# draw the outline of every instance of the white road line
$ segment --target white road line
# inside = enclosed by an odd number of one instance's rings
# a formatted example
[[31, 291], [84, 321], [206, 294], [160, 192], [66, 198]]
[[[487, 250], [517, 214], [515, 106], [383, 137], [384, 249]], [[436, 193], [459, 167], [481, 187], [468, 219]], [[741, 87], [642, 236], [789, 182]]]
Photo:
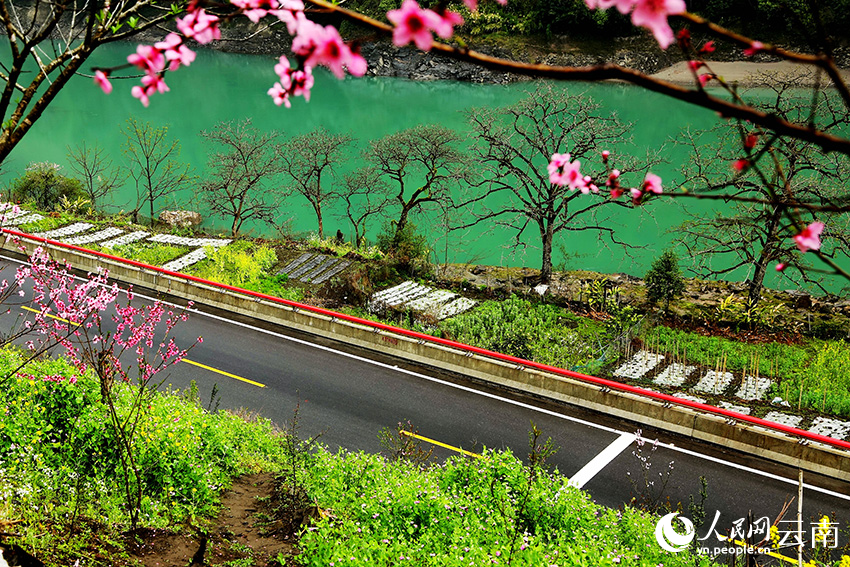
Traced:
[[597, 474], [627, 448], [629, 447], [636, 438], [635, 433], [623, 433], [602, 451], [598, 454], [573, 476], [569, 479], [568, 484], [576, 488], [582, 488]]
[[[425, 375], [420, 373], [390, 365], [314, 343], [215, 315], [190, 307], [187, 311], [293, 342], [367, 363], [376, 366], [392, 370], [446, 386], [504, 402], [519, 407], [589, 427], [621, 435], [626, 432], [518, 401]], [[678, 447], [673, 444], [658, 442], [659, 446], [694, 457], [794, 486], [799, 485], [796, 477], [792, 479], [743, 465]], [[850, 501], [850, 495], [840, 493], [804, 483], [804, 488], [846, 501]], [[30, 264], [17, 259], [13, 259], [0, 255], [0, 257], [18, 264]], [[164, 304], [183, 309], [184, 306], [160, 300]], [[134, 295], [153, 301], [158, 300], [135, 292]], [[82, 281], [86, 278], [76, 277]]]

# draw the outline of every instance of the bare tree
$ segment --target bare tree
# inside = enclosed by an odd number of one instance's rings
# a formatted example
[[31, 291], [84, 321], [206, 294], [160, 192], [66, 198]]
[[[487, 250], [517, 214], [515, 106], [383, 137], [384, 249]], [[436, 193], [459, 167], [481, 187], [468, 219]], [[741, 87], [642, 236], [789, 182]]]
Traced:
[[[691, 148], [692, 158], [682, 171], [691, 191], [700, 195], [719, 193], [734, 201], [729, 210], [707, 215], [692, 214], [692, 218], [681, 227], [679, 241], [687, 250], [693, 261], [692, 271], [702, 276], [727, 276], [739, 270], [745, 270], [750, 305], [755, 305], [760, 300], [766, 274], [777, 263], [785, 265], [787, 275], [818, 285], [819, 274], [811, 268], [807, 255], [799, 254], [796, 243], [788, 234], [788, 212], [796, 210], [798, 201], [817, 206], [814, 211], [796, 212], [809, 222], [818, 220], [826, 224], [821, 253], [832, 259], [837, 256], [850, 257], [850, 214], [830, 212], [829, 208], [849, 204], [845, 184], [850, 176], [850, 158], [845, 154], [823, 152], [813, 144], [793, 138], [769, 135], [746, 124], [722, 123], [712, 130], [698, 134], [684, 133], [677, 141]], [[791, 123], [810, 123], [826, 132], [846, 127], [849, 121], [846, 112], [834, 92], [803, 93], [795, 87], [800, 77], [775, 76], [768, 79], [771, 95], [764, 99], [763, 109]]]
[[150, 221], [152, 226], [155, 218], [155, 205], [157, 200], [174, 193], [187, 186], [195, 180], [195, 176], [190, 173], [190, 166], [176, 161], [180, 151], [179, 141], [168, 142], [167, 137], [168, 127], [155, 127], [149, 123], [141, 123], [134, 118], [129, 118], [123, 132], [127, 136], [124, 151], [130, 165], [130, 175], [135, 183], [137, 199], [132, 213], [134, 222], [138, 222], [138, 215], [146, 203], [149, 207]]
[[[542, 86], [515, 105], [496, 109], [482, 108], [471, 110], [468, 115], [474, 141], [473, 150], [482, 172], [482, 179], [476, 186], [479, 192], [461, 204], [470, 207], [473, 219], [456, 228], [465, 228], [488, 220], [512, 229], [515, 234], [515, 246], [520, 246], [523, 234], [530, 228], [539, 234], [542, 251], [540, 280], [548, 283], [552, 273], [552, 247], [555, 236], [564, 231], [594, 231], [620, 245], [628, 245], [616, 239], [613, 229], [599, 213], [612, 207], [632, 206], [626, 202], [609, 198], [607, 194], [586, 194], [550, 183], [546, 168], [553, 154], [567, 150], [574, 159], [581, 159], [582, 171], [590, 174], [593, 162], [600, 164], [594, 177], [604, 174], [600, 155], [602, 150], [612, 148], [626, 138], [628, 125], [621, 123], [614, 114], [603, 114], [598, 104], [588, 97], [571, 95]], [[627, 162], [619, 167], [624, 171], [632, 167]], [[647, 167], [653, 162], [649, 157], [642, 167]]]
[[345, 153], [349, 145], [355, 140], [347, 134], [331, 134], [322, 127], [307, 134], [293, 138], [285, 145], [285, 152], [282, 159], [285, 166], [285, 171], [291, 179], [291, 190], [300, 194], [306, 198], [312, 207], [317, 217], [319, 238], [324, 238], [323, 215], [323, 205], [337, 198], [337, 193], [326, 185], [327, 178], [334, 176], [335, 169], [346, 157]]
[[[41, 0], [1, 0], [0, 5], [0, 23], [8, 46], [0, 60], [0, 79], [4, 83], [0, 97], [0, 113], [4, 118], [0, 133], [0, 163], [4, 160], [36, 122], [63, 87], [82, 67], [92, 53], [100, 46], [129, 38], [139, 32], [160, 24], [175, 14], [169, 7], [157, 7], [153, 0], [121, 0], [113, 2], [106, 0], [51, 1]], [[180, 1], [173, 6], [178, 11], [184, 2]]]
[[112, 160], [104, 156], [104, 149], [96, 144], [92, 147], [87, 146], [85, 141], [74, 148], [68, 147], [67, 155], [71, 168], [82, 181], [84, 189], [94, 208], [100, 201], [114, 190], [122, 185], [126, 178], [126, 173], [113, 164]]
[[457, 132], [440, 125], [420, 125], [372, 142], [365, 156], [390, 183], [399, 211], [395, 226], [395, 242], [399, 241], [411, 214], [429, 206], [444, 209], [452, 204], [452, 190], [472, 178], [468, 156], [458, 147], [461, 139]]
[[389, 204], [389, 187], [378, 170], [372, 167], [364, 167], [344, 176], [339, 192], [339, 196], [345, 203], [345, 212], [339, 216], [350, 221], [354, 235], [354, 244], [359, 248], [362, 244], [370, 222], [375, 218], [383, 216]]
[[253, 127], [250, 119], [240, 122], [221, 122], [211, 131], [202, 131], [200, 136], [224, 149], [210, 154], [208, 164], [211, 174], [201, 185], [204, 200], [212, 212], [223, 218], [231, 219], [231, 233], [236, 236], [246, 221], [274, 222], [281, 196], [274, 179], [286, 170], [283, 145], [278, 140], [281, 135], [277, 132], [261, 132]]

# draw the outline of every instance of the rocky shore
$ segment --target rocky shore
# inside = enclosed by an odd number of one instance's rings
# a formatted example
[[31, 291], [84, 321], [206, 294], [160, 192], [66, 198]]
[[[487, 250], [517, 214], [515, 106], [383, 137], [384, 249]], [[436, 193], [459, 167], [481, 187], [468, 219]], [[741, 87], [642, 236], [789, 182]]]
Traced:
[[[584, 66], [612, 63], [652, 75], [664, 72], [660, 77], [677, 82], [692, 82], [692, 77], [684, 64], [686, 58], [676, 46], [661, 50], [653, 38], [647, 34], [639, 33], [632, 36], [609, 38], [605, 40], [560, 36], [546, 40], [530, 38], [513, 38], [500, 44], [471, 42], [469, 48], [488, 55], [519, 61], [560, 66]], [[388, 38], [369, 36], [349, 38], [359, 43], [362, 54], [368, 62], [368, 76], [396, 77], [417, 80], [450, 80], [497, 84], [526, 80], [524, 76], [494, 71], [431, 52], [423, 52], [410, 46], [396, 47]], [[291, 38], [284, 29], [254, 25], [247, 21], [224, 28], [222, 40], [213, 43], [210, 47], [224, 51], [277, 57], [290, 51]], [[759, 86], [758, 75], [760, 65], [778, 62], [776, 58], [761, 53], [747, 58], [740, 47], [716, 42], [716, 49], [711, 55], [712, 61], [724, 63], [723, 73], [729, 73], [729, 63], [735, 63], [736, 72], [729, 75], [743, 86]], [[850, 68], [850, 48], [838, 48], [835, 52], [836, 62], [840, 68]], [[797, 46], [784, 46], [793, 50], [805, 50]], [[753, 64], [752, 71], [745, 70]]]

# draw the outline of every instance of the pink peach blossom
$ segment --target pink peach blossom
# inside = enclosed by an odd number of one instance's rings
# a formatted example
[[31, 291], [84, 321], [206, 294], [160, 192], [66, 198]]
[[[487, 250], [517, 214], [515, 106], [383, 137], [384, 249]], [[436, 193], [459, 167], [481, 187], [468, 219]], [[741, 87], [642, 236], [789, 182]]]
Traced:
[[401, 8], [387, 12], [387, 19], [395, 25], [393, 33], [393, 41], [395, 45], [400, 46], [414, 42], [418, 48], [425, 51], [430, 50], [433, 40], [431, 31], [445, 32], [446, 25], [437, 13], [429, 9], [422, 9], [416, 0], [404, 0]]
[[657, 174], [647, 173], [644, 180], [643, 185], [643, 190], [656, 194], [663, 194], [662, 185], [662, 180]]
[[674, 35], [667, 20], [669, 15], [681, 14], [687, 10], [684, 0], [637, 0], [632, 15], [632, 23], [637, 26], [644, 27], [652, 32], [661, 47], [665, 49], [674, 42]]
[[105, 94], [111, 94], [113, 87], [107, 76], [103, 71], [98, 70], [95, 71], [94, 80], [97, 85], [102, 89]]
[[808, 225], [801, 233], [793, 237], [794, 240], [801, 252], [804, 253], [809, 250], [819, 250], [821, 246], [820, 236], [825, 226], [823, 222], [813, 222]]

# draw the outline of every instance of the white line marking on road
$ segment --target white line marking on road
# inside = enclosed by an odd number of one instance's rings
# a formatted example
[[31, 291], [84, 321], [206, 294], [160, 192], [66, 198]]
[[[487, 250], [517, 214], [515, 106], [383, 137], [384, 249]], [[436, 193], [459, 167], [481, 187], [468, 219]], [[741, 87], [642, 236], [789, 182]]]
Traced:
[[[352, 354], [272, 331], [204, 312], [195, 308], [187, 308], [187, 311], [293, 342], [329, 352], [380, 367], [392, 370], [422, 379], [499, 401], [536, 412], [597, 429], [621, 435], [626, 432], [518, 401], [443, 380]], [[797, 478], [790, 479], [771, 473], [675, 446], [674, 444], [659, 442], [658, 446], [674, 451], [767, 478], [790, 485], [798, 486]], [[850, 501], [850, 496], [823, 488], [804, 483], [804, 488], [846, 501]], [[13, 259], [0, 255], [1, 258], [20, 264], [30, 264], [17, 259]], [[160, 300], [161, 303], [183, 309], [184, 306]], [[136, 292], [135, 295], [152, 301], [157, 299]], [[76, 277], [82, 281], [86, 278]]]
[[573, 476], [569, 479], [568, 483], [575, 488], [582, 488], [597, 474], [627, 448], [632, 444], [636, 438], [635, 433], [622, 433], [619, 437], [598, 454]]

